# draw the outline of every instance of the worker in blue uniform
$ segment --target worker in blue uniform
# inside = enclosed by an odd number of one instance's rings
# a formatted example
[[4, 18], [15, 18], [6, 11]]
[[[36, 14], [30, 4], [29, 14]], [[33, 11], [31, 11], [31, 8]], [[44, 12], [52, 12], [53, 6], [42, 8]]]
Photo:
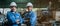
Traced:
[[27, 2], [27, 7], [25, 15], [24, 13], [25, 18], [30, 18], [30, 20], [29, 25], [27, 23], [27, 26], [31, 26], [35, 26], [36, 22], [36, 20], [37, 16], [35, 12], [32, 11], [33, 6], [31, 2], [29, 2], [28, 4]]
[[7, 16], [8, 22], [9, 23], [8, 26], [18, 26], [20, 24], [21, 25], [23, 20], [21, 16], [17, 11], [16, 13], [16, 8], [17, 6], [15, 2], [12, 2], [10, 5], [10, 7], [11, 11], [7, 12]]

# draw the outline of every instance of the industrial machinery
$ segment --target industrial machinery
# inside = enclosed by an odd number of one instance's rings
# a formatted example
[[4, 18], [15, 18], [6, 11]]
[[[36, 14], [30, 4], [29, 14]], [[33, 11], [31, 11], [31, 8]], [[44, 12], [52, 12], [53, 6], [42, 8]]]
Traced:
[[2, 14], [0, 14], [0, 26], [4, 25], [4, 20], [5, 16]]

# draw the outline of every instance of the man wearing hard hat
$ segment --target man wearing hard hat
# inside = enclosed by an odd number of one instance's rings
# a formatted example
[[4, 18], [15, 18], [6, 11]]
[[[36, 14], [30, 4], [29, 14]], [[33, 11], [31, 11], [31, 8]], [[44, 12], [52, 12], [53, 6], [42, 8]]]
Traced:
[[15, 2], [12, 2], [10, 5], [10, 7], [11, 11], [7, 12], [7, 16], [8, 22], [9, 24], [7, 25], [12, 26], [18, 26], [18, 24], [22, 24], [22, 20], [23, 21], [19, 13], [17, 11], [16, 13], [16, 8], [17, 6]]
[[32, 11], [33, 6], [32, 3], [28, 2], [30, 3], [27, 3], [27, 8], [26, 11], [28, 12], [23, 15], [27, 18], [31, 18], [30, 19], [29, 25], [28, 23], [27, 26], [35, 26], [36, 22], [36, 13]]

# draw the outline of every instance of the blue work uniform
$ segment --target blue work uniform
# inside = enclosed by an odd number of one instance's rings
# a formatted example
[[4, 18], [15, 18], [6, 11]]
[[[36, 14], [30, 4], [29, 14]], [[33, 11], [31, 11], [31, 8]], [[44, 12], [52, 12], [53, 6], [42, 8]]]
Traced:
[[21, 20], [19, 21], [21, 25], [23, 20], [20, 15], [20, 14], [16, 12], [10, 12], [12, 11], [8, 12], [7, 13], [7, 17], [9, 25], [10, 26], [18, 26], [18, 24], [16, 22], [17, 19]]
[[35, 12], [31, 11], [30, 11], [26, 13], [25, 12], [25, 17], [28, 18], [30, 18], [30, 26], [35, 26], [36, 22], [36, 18], [37, 16]]

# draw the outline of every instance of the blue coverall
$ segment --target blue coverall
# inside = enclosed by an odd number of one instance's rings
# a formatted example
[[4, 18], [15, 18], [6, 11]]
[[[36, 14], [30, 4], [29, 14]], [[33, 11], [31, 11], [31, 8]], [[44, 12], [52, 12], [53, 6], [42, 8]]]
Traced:
[[25, 14], [26, 19], [27, 18], [30, 18], [30, 24], [31, 26], [35, 26], [36, 22], [36, 18], [37, 16], [35, 12], [31, 11], [29, 11], [29, 12]]
[[10, 11], [11, 12], [7, 12], [7, 17], [9, 24], [9, 26], [18, 26], [18, 24], [16, 22], [17, 19], [21, 20], [20, 21], [20, 23], [21, 25], [23, 20], [20, 15], [20, 14], [16, 12], [14, 13]]

